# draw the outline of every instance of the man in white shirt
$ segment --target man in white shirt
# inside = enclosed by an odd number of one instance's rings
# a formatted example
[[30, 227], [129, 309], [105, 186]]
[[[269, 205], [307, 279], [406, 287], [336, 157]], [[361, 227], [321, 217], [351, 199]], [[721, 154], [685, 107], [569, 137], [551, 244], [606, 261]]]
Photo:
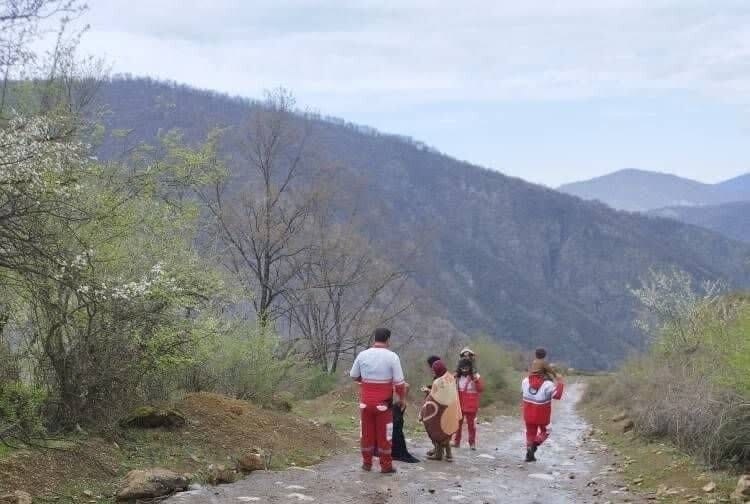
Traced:
[[399, 357], [388, 348], [391, 335], [390, 329], [379, 328], [374, 331], [374, 343], [372, 347], [359, 353], [355, 360], [350, 373], [351, 377], [360, 383], [360, 410], [362, 466], [365, 471], [371, 471], [376, 446], [380, 459], [381, 472], [387, 474], [396, 472], [392, 465], [391, 444], [393, 428], [393, 418], [391, 408], [394, 392], [399, 403], [403, 402], [406, 391], [406, 385]]

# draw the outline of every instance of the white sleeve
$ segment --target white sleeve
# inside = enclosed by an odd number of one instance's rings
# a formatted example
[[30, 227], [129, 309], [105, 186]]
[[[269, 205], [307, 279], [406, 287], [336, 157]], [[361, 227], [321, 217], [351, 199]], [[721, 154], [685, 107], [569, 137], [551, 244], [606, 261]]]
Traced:
[[354, 362], [350, 372], [350, 376], [351, 378], [357, 380], [355, 379], [361, 378], [360, 361], [360, 354], [358, 354]]
[[404, 383], [405, 379], [401, 364], [398, 355], [394, 353], [393, 365], [392, 370], [392, 379], [394, 385], [400, 385]]

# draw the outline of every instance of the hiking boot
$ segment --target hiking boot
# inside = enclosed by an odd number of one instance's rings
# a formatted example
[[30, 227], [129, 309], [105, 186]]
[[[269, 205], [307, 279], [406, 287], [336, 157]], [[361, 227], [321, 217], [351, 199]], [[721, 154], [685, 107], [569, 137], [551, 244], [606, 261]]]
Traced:
[[428, 451], [428, 456], [426, 457], [430, 460], [437, 461], [441, 461], [443, 458], [444, 452], [444, 448], [442, 445], [438, 445], [432, 450], [431, 455]]
[[381, 470], [381, 474], [393, 474], [397, 473], [397, 470], [395, 468], [391, 467], [392, 468]]
[[362, 470], [368, 472], [370, 472], [372, 469], [372, 465], [370, 464], [362, 464]]
[[536, 459], [534, 455], [534, 451], [532, 447], [528, 447], [526, 453], [525, 462], [534, 462], [537, 460]]
[[471, 446], [470, 444], [470, 450], [475, 451], [476, 451], [476, 445], [472, 444]]
[[532, 453], [536, 453], [539, 446], [537, 443], [535, 443], [531, 445]]

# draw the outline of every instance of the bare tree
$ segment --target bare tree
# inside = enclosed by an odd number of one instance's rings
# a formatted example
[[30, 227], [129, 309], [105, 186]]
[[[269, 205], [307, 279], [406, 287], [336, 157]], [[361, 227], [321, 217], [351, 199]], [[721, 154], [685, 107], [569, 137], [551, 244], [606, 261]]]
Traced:
[[[0, 0], [0, 80], [0, 117], [4, 116], [7, 101], [9, 85], [13, 79], [24, 79], [37, 78], [41, 75], [50, 82], [60, 71], [58, 63], [62, 61], [61, 55], [72, 54], [71, 47], [77, 45], [77, 37], [66, 39], [67, 29], [71, 20], [78, 16], [86, 10], [86, 5], [79, 0]], [[53, 31], [57, 33], [55, 49], [52, 53], [52, 64], [41, 64], [38, 54], [32, 48], [33, 43], [46, 36]]]
[[310, 358], [328, 372], [335, 373], [343, 355], [369, 343], [370, 336], [375, 327], [389, 323], [411, 306], [412, 302], [404, 292], [408, 277], [406, 272], [392, 267], [379, 258], [372, 245], [359, 231], [356, 206], [347, 212], [335, 209], [330, 198], [326, 198], [312, 217], [308, 231], [310, 246], [297, 256], [294, 281], [284, 292], [292, 322]]
[[250, 296], [260, 327], [268, 327], [284, 312], [279, 302], [296, 272], [294, 258], [305, 250], [309, 245], [298, 239], [308, 219], [315, 197], [307, 184], [298, 183], [298, 178], [311, 178], [312, 154], [308, 148], [309, 124], [305, 118], [294, 114], [295, 101], [287, 90], [278, 89], [268, 95], [265, 104], [256, 110], [249, 129], [242, 143], [242, 166], [236, 176], [224, 176], [212, 184], [197, 187], [197, 193], [213, 218], [213, 240], [220, 258]]

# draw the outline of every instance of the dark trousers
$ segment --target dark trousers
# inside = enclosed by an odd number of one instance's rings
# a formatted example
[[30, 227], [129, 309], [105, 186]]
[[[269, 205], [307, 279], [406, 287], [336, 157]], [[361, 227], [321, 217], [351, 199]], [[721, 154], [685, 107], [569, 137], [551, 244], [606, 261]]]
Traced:
[[404, 424], [404, 412], [395, 404], [392, 409], [393, 415], [393, 426], [392, 449], [393, 457], [399, 459], [410, 458], [411, 454], [407, 450], [405, 438], [403, 430]]

